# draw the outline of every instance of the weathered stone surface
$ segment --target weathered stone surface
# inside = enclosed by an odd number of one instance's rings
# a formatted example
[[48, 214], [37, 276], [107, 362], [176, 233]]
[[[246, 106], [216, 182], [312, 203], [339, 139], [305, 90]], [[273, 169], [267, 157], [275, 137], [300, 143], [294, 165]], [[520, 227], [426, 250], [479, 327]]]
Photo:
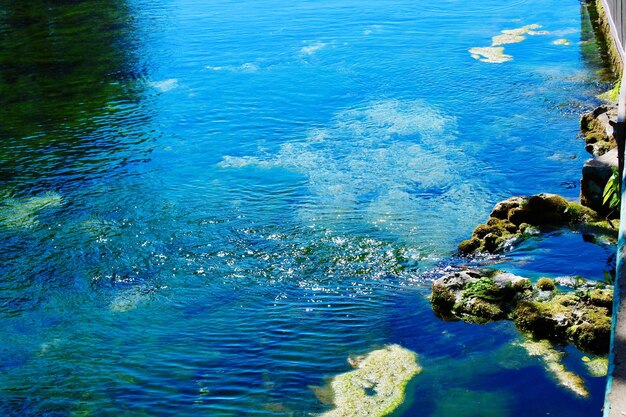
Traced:
[[618, 156], [617, 147], [606, 153], [601, 156], [587, 160], [584, 165], [582, 170], [581, 189], [580, 196], [581, 204], [594, 210], [603, 215], [608, 214], [609, 208], [603, 204], [603, 191], [612, 173], [613, 168], [618, 168]]
[[557, 294], [552, 299], [542, 302], [530, 300], [520, 301], [514, 311], [514, 320], [517, 327], [522, 331], [531, 333], [534, 337], [547, 339], [561, 343], [572, 343], [582, 350], [591, 353], [607, 353], [609, 348], [611, 325], [611, 313], [609, 308], [596, 305], [596, 303], [605, 304], [612, 302], [613, 292], [609, 290], [598, 290], [593, 291], [593, 296], [586, 292], [580, 292], [565, 294]]
[[588, 113], [584, 114], [581, 118], [581, 130], [585, 137], [586, 144], [585, 149], [591, 154], [596, 157], [604, 154], [617, 146], [614, 137], [614, 123], [617, 119], [617, 108], [615, 104], [605, 104]]
[[470, 269], [456, 269], [449, 268], [442, 277], [433, 282], [432, 286], [431, 303], [434, 311], [441, 317], [479, 323], [506, 318], [511, 312], [515, 304], [514, 299], [521, 296], [532, 287], [528, 279], [511, 274], [498, 271]]

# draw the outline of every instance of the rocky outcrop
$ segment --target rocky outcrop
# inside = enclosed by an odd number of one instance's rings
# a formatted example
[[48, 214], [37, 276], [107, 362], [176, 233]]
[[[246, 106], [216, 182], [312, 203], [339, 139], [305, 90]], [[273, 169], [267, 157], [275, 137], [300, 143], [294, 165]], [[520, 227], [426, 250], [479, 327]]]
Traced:
[[609, 211], [608, 205], [603, 204], [603, 192], [606, 185], [614, 170], [618, 168], [618, 152], [616, 147], [601, 156], [587, 160], [582, 168], [581, 190], [580, 194], [581, 204], [590, 208], [601, 214], [606, 215]]
[[521, 331], [539, 339], [545, 339], [558, 343], [571, 343], [586, 352], [602, 354], [608, 352], [610, 340], [611, 322], [611, 313], [613, 294], [612, 290], [599, 288], [590, 289], [586, 286], [579, 290], [564, 292], [558, 290], [554, 281], [546, 278], [541, 279], [533, 286], [529, 279], [504, 272], [468, 268], [458, 269], [448, 268], [442, 277], [432, 283], [431, 305], [435, 313], [442, 318], [480, 324], [501, 319], [511, 319]]
[[504, 319], [510, 316], [518, 301], [529, 296], [526, 292], [532, 288], [529, 279], [498, 271], [482, 270], [469, 268], [457, 269], [449, 267], [445, 271], [442, 277], [434, 281], [432, 285], [431, 304], [436, 314], [445, 319], [459, 319], [467, 322], [478, 323]]
[[581, 130], [584, 135], [586, 144], [585, 149], [595, 157], [587, 160], [583, 166], [581, 184], [580, 200], [582, 205], [589, 207], [603, 215], [609, 215], [610, 209], [603, 202], [603, 191], [614, 169], [618, 169], [618, 156], [617, 145], [614, 135], [614, 128], [617, 118], [617, 104], [607, 103], [581, 116]]
[[604, 220], [596, 211], [576, 203], [567, 201], [563, 197], [553, 194], [539, 194], [529, 197], [513, 197], [499, 203], [493, 209], [487, 222], [478, 226], [474, 230], [471, 238], [460, 243], [458, 247], [460, 254], [465, 255], [476, 253], [501, 253], [517, 241], [531, 235], [533, 231], [543, 228], [575, 227], [584, 224], [595, 224]]
[[617, 106], [614, 104], [605, 104], [597, 108], [590, 112], [584, 114], [581, 118], [581, 130], [584, 135], [586, 144], [585, 149], [591, 154], [596, 157], [601, 156], [617, 146], [614, 136], [614, 125], [617, 118]]

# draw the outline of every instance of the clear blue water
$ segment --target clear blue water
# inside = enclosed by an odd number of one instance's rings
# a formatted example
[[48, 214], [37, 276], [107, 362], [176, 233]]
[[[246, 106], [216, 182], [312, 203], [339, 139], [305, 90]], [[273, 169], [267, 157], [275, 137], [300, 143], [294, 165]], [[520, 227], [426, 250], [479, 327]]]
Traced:
[[[0, 153], [0, 316], [0, 414], [7, 416], [303, 416], [327, 410], [310, 388], [349, 368], [346, 357], [395, 342], [418, 353], [424, 372], [412, 381], [398, 416], [593, 416], [601, 413], [605, 379], [586, 376], [579, 351], [568, 347], [567, 367], [584, 376], [591, 396], [582, 400], [556, 384], [539, 362], [512, 345], [521, 338], [510, 322], [482, 326], [444, 322], [434, 317], [427, 299], [431, 271], [450, 262], [458, 242], [487, 217], [494, 203], [510, 196], [552, 191], [574, 199], [585, 153], [578, 132], [578, 117], [596, 103], [595, 95], [605, 87], [594, 42], [585, 31], [584, 9], [578, 1], [531, 0], [462, 2], [320, 0], [295, 2], [214, 0], [53, 2], [41, 0], [5, 6], [0, 14], [0, 108], [2, 149]], [[585, 244], [579, 234], [565, 234], [527, 243], [513, 254], [507, 268], [531, 276], [581, 275], [599, 280], [612, 247]], [[536, 23], [548, 32], [504, 47], [514, 60], [499, 65], [481, 62], [470, 57], [469, 48], [488, 45], [499, 31]], [[571, 46], [551, 44], [558, 38], [569, 38]], [[578, 252], [586, 248], [594, 255], [581, 259]]]

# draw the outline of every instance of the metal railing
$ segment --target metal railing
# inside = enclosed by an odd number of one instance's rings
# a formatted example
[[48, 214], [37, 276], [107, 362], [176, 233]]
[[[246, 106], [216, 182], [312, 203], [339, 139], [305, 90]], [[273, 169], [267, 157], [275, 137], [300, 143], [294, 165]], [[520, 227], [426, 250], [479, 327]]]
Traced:
[[613, 33], [614, 40], [616, 41], [618, 50], [623, 60], [625, 55], [624, 46], [626, 43], [626, 31], [624, 27], [624, 22], [626, 22], [626, 7], [624, 0], [599, 0], [601, 2], [606, 14]]

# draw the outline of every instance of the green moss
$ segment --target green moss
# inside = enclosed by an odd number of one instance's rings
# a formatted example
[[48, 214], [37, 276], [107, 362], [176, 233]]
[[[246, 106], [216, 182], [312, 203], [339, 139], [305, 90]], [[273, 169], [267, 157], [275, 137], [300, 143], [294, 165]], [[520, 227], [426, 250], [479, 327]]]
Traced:
[[588, 307], [583, 311], [582, 319], [579, 324], [574, 325], [567, 329], [567, 335], [571, 338], [575, 345], [585, 352], [602, 354], [608, 352], [610, 345], [611, 323], [611, 318], [607, 313], [606, 309]]
[[612, 310], [613, 300], [613, 292], [609, 290], [595, 289], [590, 293], [589, 297], [592, 304], [596, 306], [608, 308], [610, 310]]
[[513, 282], [513, 289], [517, 292], [524, 292], [532, 289], [532, 285], [529, 279], [526, 278]]
[[564, 340], [567, 325], [571, 323], [571, 309], [558, 303], [552, 302], [520, 301], [515, 308], [513, 315], [515, 324], [521, 331], [533, 334], [536, 338], [547, 338], [553, 340]]
[[465, 301], [463, 304], [463, 310], [468, 314], [475, 318], [475, 319], [469, 321], [480, 323], [484, 323], [491, 320], [496, 320], [504, 317], [504, 312], [500, 306], [494, 303], [489, 302], [479, 298], [473, 298]]
[[537, 281], [536, 286], [539, 290], [544, 291], [552, 291], [556, 289], [556, 285], [554, 281], [552, 279], [546, 278], [542, 278]]
[[481, 243], [480, 239], [474, 238], [467, 240], [461, 242], [458, 246], [458, 250], [460, 254], [467, 255], [473, 253], [480, 248], [481, 244]]
[[441, 284], [433, 283], [432, 288], [432, 293], [430, 299], [432, 305], [434, 310], [439, 313], [446, 313], [451, 311], [456, 301], [456, 297], [449, 288]]
[[599, 95], [598, 96], [599, 99], [604, 101], [613, 103], [617, 103], [621, 86], [621, 80], [616, 83], [616, 85], [612, 89], [606, 92]]
[[496, 284], [492, 278], [484, 277], [467, 284], [462, 294], [462, 299], [477, 298], [488, 301], [500, 301], [504, 296], [502, 289]]
[[338, 375], [332, 379], [330, 386], [333, 393], [333, 402], [336, 408], [322, 414], [321, 417], [380, 417], [388, 415], [401, 405], [404, 400], [406, 386], [411, 379], [422, 370], [417, 363], [417, 354], [397, 345], [389, 345], [384, 348], [371, 352], [358, 363], [358, 368], [352, 371]]

